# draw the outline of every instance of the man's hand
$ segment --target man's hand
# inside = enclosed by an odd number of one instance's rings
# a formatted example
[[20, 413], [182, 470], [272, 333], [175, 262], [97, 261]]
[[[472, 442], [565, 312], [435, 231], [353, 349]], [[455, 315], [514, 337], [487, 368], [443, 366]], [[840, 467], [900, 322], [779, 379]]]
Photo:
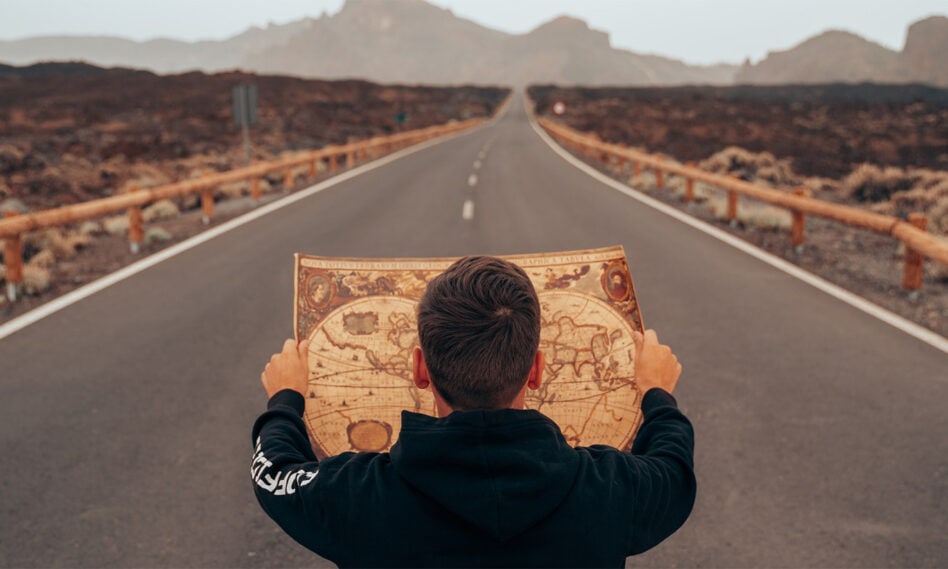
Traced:
[[650, 329], [645, 331], [644, 335], [638, 332], [633, 332], [633, 337], [636, 347], [635, 374], [636, 382], [642, 394], [655, 387], [659, 387], [670, 393], [674, 390], [682, 370], [682, 366], [668, 346], [660, 344], [655, 331]]
[[288, 339], [284, 343], [282, 352], [272, 355], [261, 376], [261, 381], [266, 392], [268, 399], [283, 389], [291, 389], [298, 392], [305, 397], [308, 385], [309, 368], [308, 363], [308, 340], [304, 340], [298, 343], [294, 340]]

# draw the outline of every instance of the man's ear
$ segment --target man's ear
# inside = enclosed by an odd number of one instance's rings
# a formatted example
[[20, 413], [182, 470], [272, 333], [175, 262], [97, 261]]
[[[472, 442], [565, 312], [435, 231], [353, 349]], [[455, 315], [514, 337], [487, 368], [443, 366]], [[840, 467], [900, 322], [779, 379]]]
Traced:
[[534, 390], [539, 389], [542, 382], [542, 376], [545, 365], [545, 358], [543, 352], [538, 350], [535, 356], [533, 364], [529, 372], [526, 384], [528, 388]]
[[430, 385], [430, 378], [421, 348], [417, 346], [412, 350], [412, 363], [413, 381], [416, 387], [423, 390], [428, 388]]

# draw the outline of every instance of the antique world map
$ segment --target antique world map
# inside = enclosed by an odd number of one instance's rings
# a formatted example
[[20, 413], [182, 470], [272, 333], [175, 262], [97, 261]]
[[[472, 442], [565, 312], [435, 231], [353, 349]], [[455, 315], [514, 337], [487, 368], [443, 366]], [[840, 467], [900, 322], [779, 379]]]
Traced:
[[[436, 415], [432, 392], [416, 388], [412, 380], [412, 350], [418, 343], [415, 308], [429, 281], [457, 259], [358, 259], [328, 258], [297, 254], [295, 266], [295, 331], [297, 339], [309, 338], [309, 386], [304, 417], [315, 452], [321, 458], [349, 451], [387, 451], [398, 437], [402, 410]], [[541, 348], [546, 360], [541, 388], [527, 391], [526, 407], [543, 412], [558, 424], [569, 443], [575, 446], [602, 444], [628, 449], [641, 421], [640, 398], [634, 377], [635, 351], [632, 332], [644, 330], [628, 265], [621, 246], [604, 249], [503, 257], [525, 269], [537, 291], [541, 307]]]

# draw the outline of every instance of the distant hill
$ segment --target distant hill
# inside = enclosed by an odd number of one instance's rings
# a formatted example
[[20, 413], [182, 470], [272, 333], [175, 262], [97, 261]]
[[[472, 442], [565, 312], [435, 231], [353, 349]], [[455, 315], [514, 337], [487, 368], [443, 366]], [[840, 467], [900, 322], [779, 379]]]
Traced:
[[169, 39], [158, 39], [140, 42], [117, 37], [93, 36], [46, 36], [7, 41], [0, 41], [0, 62], [16, 65], [25, 65], [43, 61], [82, 60], [96, 65], [140, 68], [162, 73], [171, 73], [196, 70], [209, 71], [229, 70], [241, 67], [246, 55], [285, 42], [312, 23], [312, 19], [307, 18], [284, 25], [271, 25], [265, 28], [252, 27], [238, 35], [222, 41], [187, 42]]
[[347, 0], [339, 13], [260, 28], [254, 27], [225, 40], [192, 42], [163, 39], [139, 42], [113, 37], [42, 37], [0, 42], [0, 62], [21, 65], [44, 61], [81, 60], [98, 65], [137, 68], [168, 74], [199, 69], [208, 72], [239, 69], [255, 72], [329, 79], [349, 78], [392, 83], [527, 85], [536, 84], [642, 86], [696, 84], [782, 84], [852, 82], [919, 82], [948, 87], [948, 18], [936, 15], [911, 25], [903, 51], [897, 52], [845, 31], [827, 31], [788, 50], [773, 52], [757, 64], [696, 66], [671, 58], [613, 48], [608, 33], [592, 29], [582, 20], [561, 16], [525, 34], [508, 34], [469, 21], [424, 0]]
[[909, 28], [904, 49], [900, 53], [845, 31], [829, 31], [809, 39], [788, 50], [772, 52], [763, 60], [753, 65], [745, 65], [736, 73], [735, 82], [750, 84], [809, 84], [839, 82], [855, 83], [859, 82], [896, 83], [917, 82], [946, 87], [948, 83], [948, 17], [934, 16], [915, 23]]
[[934, 16], [917, 22], [910, 26], [905, 45], [898, 58], [896, 71], [893, 75], [896, 80], [929, 83], [948, 88], [948, 17], [940, 16]]
[[526, 34], [512, 35], [485, 27], [421, 0], [348, 0], [338, 14], [305, 19], [283, 25], [252, 29], [223, 41], [185, 42], [163, 39], [141, 42], [109, 37], [43, 37], [0, 42], [0, 61], [20, 65], [49, 60], [83, 60], [99, 65], [142, 68], [164, 73], [192, 70], [212, 71], [239, 68], [251, 71], [323, 78], [360, 78], [374, 81], [449, 84], [467, 83], [520, 85], [535, 82], [554, 82], [566, 84], [668, 85], [691, 83], [730, 84], [737, 65], [692, 66], [673, 59], [611, 48], [608, 34], [590, 29], [584, 21], [560, 17]]

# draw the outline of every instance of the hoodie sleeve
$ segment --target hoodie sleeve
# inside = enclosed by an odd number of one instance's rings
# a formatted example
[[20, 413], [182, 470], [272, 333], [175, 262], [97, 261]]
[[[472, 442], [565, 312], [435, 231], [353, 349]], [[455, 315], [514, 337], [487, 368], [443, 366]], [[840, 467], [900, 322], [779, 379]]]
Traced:
[[251, 466], [251, 476], [255, 494], [264, 511], [297, 542], [314, 551], [319, 552], [321, 543], [325, 538], [322, 525], [324, 517], [317, 492], [319, 487], [315, 482], [319, 476], [319, 464], [312, 450], [302, 418], [305, 402], [303, 396], [293, 390], [282, 390], [269, 399], [267, 411], [256, 420], [252, 432], [254, 451]]
[[630, 463], [635, 476], [633, 503], [635, 508], [628, 554], [633, 555], [650, 549], [674, 533], [685, 521], [692, 511], [696, 494], [696, 482], [693, 459], [694, 435], [691, 423], [678, 409], [675, 399], [667, 392], [658, 388], [652, 388], [645, 394], [642, 404], [644, 419], [633, 444]]

